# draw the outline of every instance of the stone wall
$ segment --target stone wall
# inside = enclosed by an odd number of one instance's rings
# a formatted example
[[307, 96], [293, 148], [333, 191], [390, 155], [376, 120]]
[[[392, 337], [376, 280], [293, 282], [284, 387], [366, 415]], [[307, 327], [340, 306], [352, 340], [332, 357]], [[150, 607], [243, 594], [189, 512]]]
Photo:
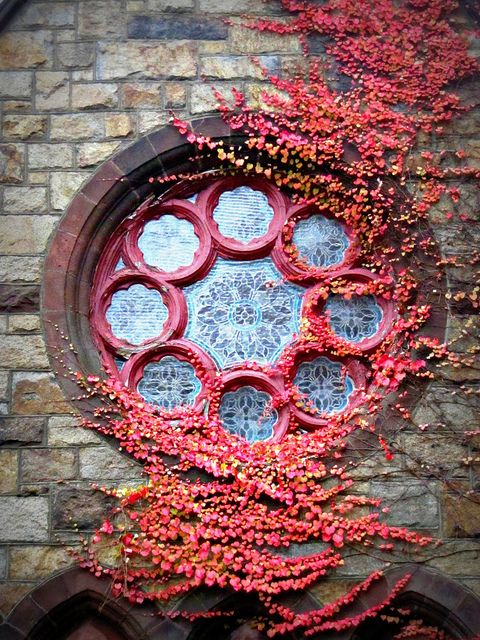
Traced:
[[[258, 0], [28, 0], [0, 34], [0, 85], [2, 140], [0, 146], [1, 219], [0, 246], [0, 444], [0, 610], [5, 616], [20, 598], [47, 577], [72, 563], [64, 544], [78, 542], [74, 529], [92, 530], [108, 502], [90, 488], [90, 483], [127, 482], [139, 477], [141, 469], [94, 433], [80, 428], [50, 369], [39, 316], [42, 266], [49, 239], [71, 198], [102, 162], [124, 147], [168, 122], [172, 110], [186, 118], [213, 111], [215, 102], [211, 86], [227, 91], [233, 86], [246, 92], [252, 101], [260, 100], [261, 72], [251, 59], [253, 53], [268, 70], [283, 73], [302, 59], [297, 38], [259, 34], [241, 27], [241, 13], [282, 15], [275, 3], [264, 4]], [[480, 594], [479, 566], [480, 548], [473, 539], [480, 534], [480, 508], [472, 492], [478, 487], [478, 450], [468, 448], [451, 434], [480, 427], [478, 402], [479, 361], [466, 368], [446, 367], [416, 408], [412, 421], [436, 425], [425, 434], [404, 424], [398, 428], [397, 444], [400, 451], [393, 466], [386, 467], [380, 455], [367, 451], [356, 473], [364, 486], [392, 502], [392, 521], [432, 532], [444, 538], [446, 543], [427, 563], [453, 576]], [[469, 223], [446, 223], [445, 214], [453, 205], [442, 201], [433, 211], [432, 222], [444, 256], [459, 254], [468, 257], [480, 240], [478, 187], [467, 183], [454, 213], [468, 213]], [[476, 309], [456, 294], [473, 285], [471, 269], [449, 267], [447, 275], [453, 294], [448, 330], [457, 350], [475, 357]], [[480, 167], [480, 109], [476, 108], [434, 141], [436, 151], [446, 150], [450, 162], [459, 162], [454, 150], [462, 147]], [[319, 588], [316, 595], [323, 601], [371, 569], [372, 561], [361, 557], [333, 584]], [[480, 95], [479, 81], [470, 81], [459, 90], [472, 101]], [[466, 14], [457, 13], [458, 28], [465, 28]], [[420, 466], [427, 459], [432, 467]]]

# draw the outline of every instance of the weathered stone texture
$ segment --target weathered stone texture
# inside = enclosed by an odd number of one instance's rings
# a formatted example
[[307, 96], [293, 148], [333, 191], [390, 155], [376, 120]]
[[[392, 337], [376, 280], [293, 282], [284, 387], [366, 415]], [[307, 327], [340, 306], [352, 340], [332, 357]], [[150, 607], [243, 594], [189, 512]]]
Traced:
[[66, 208], [76, 193], [84, 182], [89, 176], [89, 174], [76, 172], [57, 172], [51, 174], [51, 179], [50, 183], [51, 187], [51, 205], [53, 210], [62, 211]]
[[131, 38], [141, 39], [200, 40], [213, 40], [226, 39], [228, 32], [228, 27], [221, 20], [209, 18], [192, 16], [177, 16], [173, 17], [144, 15], [135, 15], [128, 21], [128, 36]]
[[38, 336], [26, 336], [8, 335], [6, 336], [0, 336], [0, 350], [2, 353], [1, 367], [5, 368], [20, 369], [28, 368], [41, 369], [47, 369], [49, 366], [45, 345], [42, 337]]
[[16, 450], [11, 449], [0, 451], [0, 493], [4, 494], [15, 493], [17, 488], [18, 468], [18, 454]]
[[29, 541], [43, 541], [48, 539], [48, 502], [46, 498], [42, 497], [8, 497], [0, 497], [0, 511], [3, 515], [0, 519], [0, 541], [12, 541], [16, 542]]
[[23, 165], [24, 163], [24, 153], [23, 148], [18, 145], [10, 144], [0, 144], [0, 183], [11, 184], [22, 182], [24, 175]]
[[68, 413], [71, 409], [54, 378], [53, 374], [33, 372], [13, 373], [13, 411], [21, 415], [38, 414], [42, 415], [60, 413]]
[[110, 510], [117, 503], [114, 499], [92, 489], [66, 488], [58, 491], [55, 497], [52, 515], [53, 527], [57, 529], [70, 529], [78, 527], [81, 530], [90, 530], [99, 526]]
[[52, 447], [63, 446], [97, 444], [101, 444], [103, 439], [94, 431], [81, 426], [78, 419], [70, 416], [65, 416], [59, 417], [55, 416], [48, 419], [48, 445]]
[[20, 32], [2, 33], [0, 37], [0, 69], [6, 69], [4, 70], [41, 67], [51, 67], [53, 63], [53, 33], [46, 31], [36, 31], [34, 32]]
[[80, 450], [80, 476], [85, 479], [108, 480], [125, 480], [141, 477], [141, 467], [113, 449], [108, 447], [91, 447]]
[[46, 143], [44, 144], [33, 144], [29, 145], [29, 167], [32, 169], [44, 169], [67, 168], [73, 166], [73, 147], [66, 144], [52, 144]]
[[72, 43], [67, 43], [59, 44], [56, 50], [58, 63], [62, 67], [76, 69], [89, 66], [93, 63], [94, 57], [94, 43], [86, 42], [76, 42]]
[[35, 3], [27, 2], [13, 19], [9, 26], [13, 28], [42, 27], [73, 27], [74, 23], [74, 5], [61, 2], [45, 2]]
[[434, 425], [430, 430], [428, 430], [405, 434], [403, 440], [406, 466], [413, 470], [422, 467], [426, 472], [433, 471], [445, 478], [456, 476], [467, 476], [468, 470], [462, 462], [468, 454], [468, 448], [462, 444], [458, 433], [440, 432]]
[[47, 577], [55, 571], [61, 570], [75, 563], [75, 561], [64, 546], [46, 546], [31, 545], [20, 547], [12, 547], [10, 555], [10, 563], [9, 576], [11, 580], [29, 580]]
[[414, 528], [437, 528], [439, 524], [439, 511], [434, 485], [425, 481], [408, 480], [408, 483], [398, 483], [379, 481], [371, 481], [371, 492], [373, 497], [387, 497], [390, 514], [386, 519], [389, 524], [408, 526]]
[[0, 445], [34, 445], [42, 443], [45, 426], [45, 419], [37, 417], [0, 417]]
[[[205, 113], [213, 111], [218, 103], [211, 86], [208, 84], [195, 84], [191, 86], [190, 109], [193, 114]], [[234, 87], [241, 89], [241, 87], [239, 87], [233, 83], [215, 82], [215, 87], [219, 89], [223, 95], [227, 96], [231, 95], [231, 89]]]
[[181, 108], [185, 106], [186, 102], [186, 89], [184, 85], [180, 83], [171, 82], [165, 84], [165, 108]]
[[37, 187], [4, 187], [4, 201], [3, 208], [6, 213], [41, 213], [46, 212], [48, 207], [47, 202], [47, 190], [43, 187]]
[[6, 138], [13, 138], [25, 140], [30, 139], [37, 139], [42, 138], [45, 136], [47, 128], [47, 119], [45, 116], [35, 115], [27, 115], [14, 114], [10, 115], [5, 115], [3, 123], [3, 136]]
[[21, 334], [30, 333], [35, 333], [40, 331], [40, 319], [39, 315], [29, 314], [20, 314], [16, 315], [12, 315], [9, 319], [8, 325], [8, 329], [9, 333], [17, 333]]
[[103, 114], [90, 114], [83, 113], [79, 114], [51, 115], [51, 140], [85, 140], [98, 139], [104, 136]]
[[99, 37], [114, 36], [120, 39], [126, 32], [126, 16], [124, 11], [119, 11], [117, 0], [90, 0], [79, 3], [78, 26], [78, 32], [81, 37], [90, 38], [95, 36]]
[[263, 73], [262, 69], [267, 69], [269, 73], [274, 73], [278, 72], [279, 60], [278, 56], [262, 56], [259, 60], [259, 64], [255, 64], [249, 57], [243, 56], [206, 56], [201, 59], [200, 74], [208, 78], [230, 79], [243, 78], [248, 78], [259, 79], [263, 77]]
[[443, 533], [444, 537], [473, 537], [478, 538], [480, 535], [480, 497], [473, 492], [461, 495], [445, 493], [442, 499], [442, 511]]
[[29, 282], [36, 283], [40, 281], [41, 268], [44, 260], [40, 257], [0, 256], [0, 282], [17, 283], [22, 283]]
[[146, 41], [127, 41], [122, 43], [112, 42], [104, 42], [99, 44], [97, 58], [97, 77], [104, 80], [135, 77], [155, 80], [159, 78], [192, 78], [196, 76], [197, 68], [194, 46], [191, 42], [177, 42], [154, 43]]
[[79, 109], [83, 110], [88, 109], [109, 108], [118, 106], [118, 88], [116, 84], [98, 83], [91, 83], [89, 84], [76, 84], [72, 86], [71, 104], [73, 109]]
[[301, 53], [300, 44], [298, 39], [295, 35], [289, 36], [263, 32], [260, 38], [257, 31], [243, 28], [243, 20], [235, 19], [230, 31], [230, 47], [232, 53], [254, 54], [267, 53]]
[[58, 110], [64, 110], [68, 108], [69, 104], [69, 83], [68, 74], [62, 71], [40, 71], [36, 73], [36, 87], [35, 104], [38, 109], [43, 111]]
[[0, 284], [0, 311], [17, 313], [22, 312], [31, 312], [38, 311], [40, 307], [40, 288], [36, 285], [24, 285]]
[[134, 126], [132, 118], [127, 114], [120, 113], [116, 114], [107, 114], [105, 118], [105, 131], [106, 137], [118, 138], [121, 137], [126, 137], [134, 132]]
[[480, 402], [476, 402], [471, 398], [466, 399], [455, 385], [450, 385], [440, 382], [436, 382], [429, 386], [428, 391], [417, 406], [413, 414], [413, 419], [416, 424], [430, 424], [434, 427], [442, 426], [446, 426], [455, 430], [459, 430], [472, 429], [480, 427], [480, 406]]
[[122, 102], [124, 107], [129, 108], [143, 108], [162, 107], [161, 84], [159, 83], [126, 83], [122, 85]]
[[9, 97], [16, 98], [28, 98], [31, 96], [32, 88], [32, 73], [28, 71], [2, 71], [0, 74], [0, 97], [3, 98]]
[[79, 167], [87, 167], [95, 165], [104, 161], [114, 154], [120, 143], [118, 142], [101, 142], [99, 143], [86, 143], [77, 145], [77, 161]]
[[47, 241], [57, 221], [56, 217], [48, 215], [26, 215], [22, 216], [6, 215], [3, 219], [3, 232], [0, 236], [0, 252], [9, 255], [39, 254], [44, 252], [46, 247]]
[[29, 483], [73, 479], [76, 475], [76, 458], [73, 449], [31, 449], [23, 451], [21, 463], [21, 478], [22, 482]]

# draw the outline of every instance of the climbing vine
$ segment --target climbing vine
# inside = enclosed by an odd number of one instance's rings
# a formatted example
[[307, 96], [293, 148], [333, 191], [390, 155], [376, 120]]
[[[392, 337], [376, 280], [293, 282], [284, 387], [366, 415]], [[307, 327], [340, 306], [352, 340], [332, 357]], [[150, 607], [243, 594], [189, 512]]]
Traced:
[[[120, 448], [143, 464], [146, 481], [142, 486], [101, 490], [117, 499], [117, 506], [89, 542], [85, 540], [81, 564], [97, 575], [111, 577], [113, 594], [140, 604], [145, 601], [172, 603], [204, 584], [256, 595], [264, 611], [253, 624], [268, 637], [297, 631], [307, 636], [354, 628], [367, 619], [382, 615], [409, 581], [408, 575], [399, 580], [387, 596], [359, 614], [350, 614], [347, 607], [383, 575], [377, 570], [343, 596], [317, 610], [297, 614], [281, 600], [284, 594], [306, 590], [347, 564], [353, 551], [375, 552], [386, 564], [408, 548], [434, 544], [430, 537], [384, 522], [388, 509], [380, 499], [357, 493], [348, 443], [356, 433], [374, 433], [388, 463], [395, 457], [387, 430], [377, 429], [378, 418], [388, 410], [409, 419], [405, 382], [433, 378], [435, 361], [458, 367], [461, 359], [428, 331], [431, 287], [440, 289], [445, 265], [461, 266], [457, 259], [440, 257], [427, 223], [431, 208], [446, 196], [455, 204], [461, 195], [450, 179], [479, 180], [480, 170], [469, 166], [466, 154], [458, 149], [456, 166], [443, 166], [443, 156], [427, 149], [417, 155], [418, 139], [441, 134], [453, 119], [469, 109], [453, 91], [454, 85], [478, 72], [478, 63], [468, 55], [468, 34], [457, 35], [447, 18], [458, 6], [454, 0], [363, 0], [331, 0], [321, 3], [280, 0], [288, 19], [245, 20], [245, 29], [299, 37], [304, 48], [304, 62], [291, 77], [268, 75], [260, 106], [253, 106], [239, 90], [229, 96], [217, 93], [218, 109], [229, 126], [245, 135], [246, 142], [234, 146], [198, 135], [177, 117], [172, 121], [202, 156], [214, 157], [218, 174], [259, 174], [287, 192], [295, 200], [342, 220], [358, 239], [361, 263], [377, 276], [369, 282], [348, 282], [334, 275], [319, 280], [314, 269], [304, 264], [293, 241], [293, 220], [282, 231], [290, 263], [301, 267], [305, 274], [286, 276], [287, 280], [311, 279], [295, 351], [320, 348], [338, 356], [359, 356], [358, 347], [335, 334], [324, 317], [315, 312], [329, 294], [370, 295], [394, 303], [397, 315], [387, 336], [365, 356], [369, 372], [361, 401], [345, 412], [326, 417], [322, 427], [306, 434], [292, 416], [288, 432], [280, 442], [248, 442], [224, 429], [217, 415], [222, 383], [207, 377], [194, 353], [188, 354], [208, 392], [209, 416], [184, 406], [168, 411], [151, 406], [113, 377], [77, 376], [85, 394], [103, 400], [89, 426], [116, 439]], [[273, 410], [292, 400], [306, 411], [315, 412], [293, 383], [295, 353], [288, 347], [275, 365], [244, 364], [271, 377], [280, 372], [286, 381], [284, 396], [274, 399]], [[409, 618], [397, 637], [441, 638], [444, 633]], [[452, 294], [478, 309], [478, 287]], [[192, 619], [218, 615], [214, 612], [187, 613], [179, 607], [168, 615]], [[301, 552], [305, 543], [315, 543], [314, 552]], [[468, 260], [473, 268], [480, 256], [473, 251]], [[178, 175], [158, 182], [177, 181]]]

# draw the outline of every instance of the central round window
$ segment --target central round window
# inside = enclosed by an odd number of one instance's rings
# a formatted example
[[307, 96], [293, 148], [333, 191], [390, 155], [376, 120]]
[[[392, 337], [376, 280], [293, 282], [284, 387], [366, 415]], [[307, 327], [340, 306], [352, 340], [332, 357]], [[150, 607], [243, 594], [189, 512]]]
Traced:
[[[347, 225], [327, 212], [294, 203], [269, 181], [246, 176], [222, 178], [204, 183], [184, 183], [160, 198], [147, 201], [119, 226], [102, 253], [96, 271], [91, 300], [91, 319], [94, 337], [106, 368], [151, 404], [168, 411], [184, 406], [219, 417], [225, 429], [250, 441], [280, 439], [288, 427], [319, 428], [331, 417], [351, 409], [359, 400], [367, 379], [361, 356], [380, 343], [390, 328], [392, 313], [390, 303], [373, 295], [331, 295], [315, 310], [337, 337], [355, 347], [355, 357], [345, 357], [329, 352], [328, 343], [300, 344], [306, 304], [313, 289], [336, 277], [348, 282], [368, 283], [377, 277], [362, 266], [357, 240]], [[218, 401], [210, 401], [212, 388]]]

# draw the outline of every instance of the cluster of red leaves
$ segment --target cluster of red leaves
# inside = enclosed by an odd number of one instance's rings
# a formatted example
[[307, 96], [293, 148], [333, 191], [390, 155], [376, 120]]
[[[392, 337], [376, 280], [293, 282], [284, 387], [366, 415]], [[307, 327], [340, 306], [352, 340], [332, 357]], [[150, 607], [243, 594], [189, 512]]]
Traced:
[[[386, 393], [394, 392], [407, 375], [430, 375], [412, 353], [415, 348], [429, 349], [429, 358], [446, 355], [443, 345], [417, 333], [429, 315], [428, 305], [417, 299], [417, 281], [405, 264], [422, 250], [425, 256], [434, 256], [434, 242], [419, 224], [447, 189], [443, 180], [451, 174], [433, 163], [430, 155], [416, 173], [421, 187], [416, 198], [399, 198], [399, 185], [406, 183], [408, 156], [419, 132], [440, 131], [443, 125], [465, 109], [448, 86], [479, 69], [467, 53], [467, 43], [450, 27], [446, 16], [457, 4], [451, 0], [364, 0], [360, 11], [358, 0], [331, 0], [321, 5], [293, 0], [281, 0], [282, 7], [293, 14], [290, 21], [258, 20], [249, 27], [278, 34], [298, 34], [305, 42], [312, 33], [326, 38], [326, 60], [309, 59], [307, 77], [269, 78], [271, 90], [263, 94], [264, 109], [251, 108], [242, 94], [234, 90], [232, 107], [228, 97], [217, 94], [220, 112], [232, 128], [241, 129], [248, 141], [240, 148], [209, 140], [190, 131], [187, 124], [176, 119], [174, 123], [203, 152], [213, 153], [225, 170], [263, 174], [297, 198], [342, 219], [353, 229], [360, 243], [362, 263], [379, 276], [368, 286], [328, 278], [312, 289], [305, 311], [299, 341], [307, 350], [313, 341], [332, 353], [360, 357], [357, 347], [334, 335], [327, 322], [312, 311], [318, 301], [332, 292], [344, 295], [373, 293], [395, 303], [398, 316], [390, 333], [378, 347], [363, 356], [372, 372], [361, 404], [348, 412], [331, 417], [325, 427], [313, 433], [302, 433], [293, 419], [288, 435], [279, 443], [257, 442], [252, 445], [224, 430], [218, 420], [181, 407], [171, 412], [156, 410], [114, 381], [91, 378], [84, 382], [90, 394], [104, 398], [107, 405], [98, 410], [94, 428], [117, 439], [121, 449], [143, 463], [148, 482], [138, 488], [105, 491], [118, 498], [118, 507], [96, 534], [81, 563], [97, 575], [106, 574], [112, 577], [114, 594], [128, 596], [133, 602], [170, 601], [204, 584], [257, 595], [266, 612], [269, 635], [301, 629], [307, 635], [352, 627], [381, 611], [405, 585], [408, 577], [400, 581], [387, 598], [356, 617], [341, 612], [381, 574], [375, 573], [343, 597], [320, 609], [297, 615], [277, 600], [282, 593], [307, 589], [349, 560], [345, 551], [355, 547], [388, 554], [396, 545], [428, 545], [429, 538], [382, 522], [381, 501], [354, 494], [345, 459], [346, 439], [357, 429], [372, 429]], [[264, 372], [274, 375], [279, 368], [287, 381], [284, 402], [298, 394], [292, 382], [293, 358], [287, 351], [281, 361]], [[331, 83], [331, 75], [345, 74], [351, 87], [339, 93]], [[283, 230], [293, 264], [299, 259], [288, 225]], [[307, 556], [300, 552], [304, 543], [316, 543], [315, 552]], [[378, 438], [388, 460], [392, 457], [384, 435]], [[218, 401], [219, 389], [210, 387], [210, 402]], [[471, 179], [479, 174], [467, 168], [459, 173]], [[399, 637], [410, 637], [411, 626]]]

